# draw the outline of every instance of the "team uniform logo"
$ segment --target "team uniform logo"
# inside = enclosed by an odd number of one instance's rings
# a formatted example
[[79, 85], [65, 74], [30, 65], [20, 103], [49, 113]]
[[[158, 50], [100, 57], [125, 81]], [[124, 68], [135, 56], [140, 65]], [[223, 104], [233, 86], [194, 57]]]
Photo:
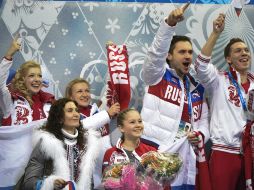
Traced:
[[114, 151], [111, 156], [110, 158], [109, 165], [116, 164], [120, 164], [126, 161], [126, 158], [124, 154], [122, 153], [120, 153], [116, 151]]
[[240, 107], [240, 99], [236, 89], [235, 86], [231, 85], [228, 87], [229, 95], [229, 99], [228, 97], [229, 102], [230, 102], [235, 105], [235, 106]]
[[16, 122], [15, 120], [14, 125], [17, 125], [24, 124], [28, 123], [28, 119], [29, 111], [28, 109], [22, 106], [17, 106], [15, 107], [16, 117]]

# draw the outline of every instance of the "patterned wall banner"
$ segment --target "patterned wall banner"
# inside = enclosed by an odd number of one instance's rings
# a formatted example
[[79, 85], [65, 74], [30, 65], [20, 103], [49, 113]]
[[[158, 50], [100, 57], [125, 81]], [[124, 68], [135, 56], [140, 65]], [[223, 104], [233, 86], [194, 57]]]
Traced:
[[[23, 40], [21, 52], [15, 55], [13, 68], [15, 69], [26, 60], [34, 59], [40, 63], [43, 69], [43, 77], [50, 82], [50, 87], [46, 89], [59, 97], [63, 95], [67, 83], [74, 78], [79, 77], [87, 79], [91, 84], [92, 97], [97, 100], [104, 97], [106, 80], [108, 76], [107, 67], [106, 49], [105, 45], [108, 40], [112, 40], [117, 44], [126, 44], [129, 52], [129, 65], [132, 94], [131, 106], [141, 109], [142, 101], [145, 88], [142, 78], [142, 72], [141, 68], [148, 48], [152, 41], [161, 21], [176, 7], [182, 4], [167, 3], [107, 2], [94, 2], [49, 1], [13, 0], [11, 1], [3, 1], [1, 8], [0, 27], [0, 44], [1, 42], [0, 54], [3, 56], [14, 36], [19, 33]], [[253, 28], [254, 24], [253, 16], [254, 12], [254, 7], [251, 5], [244, 6], [239, 17], [237, 16], [234, 6], [224, 1], [215, 1], [221, 4], [192, 4], [186, 12], [185, 19], [177, 28], [176, 33], [189, 36], [192, 40], [195, 55], [199, 52], [201, 47], [205, 42], [212, 29], [212, 21], [219, 13], [223, 12], [227, 14], [225, 30], [218, 41], [213, 53], [214, 57], [213, 61], [220, 70], [228, 68], [224, 61], [222, 50], [230, 38], [238, 36], [244, 39], [252, 50], [254, 49], [254, 32]], [[206, 3], [213, 2], [208, 0]]]
[[[0, 0], [0, 56], [4, 55], [14, 37], [18, 34], [22, 37], [22, 50], [15, 55], [13, 69], [17, 69], [22, 62], [33, 59], [40, 63], [43, 71], [43, 78], [49, 82], [49, 87], [43, 90], [51, 92], [58, 98], [63, 96], [67, 83], [74, 78], [81, 77], [89, 81], [91, 85], [92, 100], [96, 101], [101, 99], [105, 101], [106, 83], [108, 76], [107, 60], [105, 44], [109, 39], [116, 44], [126, 44], [128, 49], [131, 92], [132, 97], [130, 107], [134, 107], [140, 110], [142, 106], [143, 97], [145, 90], [145, 86], [142, 79], [142, 66], [146, 56], [147, 50], [151, 43], [161, 22], [173, 9], [180, 6], [187, 1], [161, 0], [156, 1], [140, 0], [124, 0], [118, 1], [114, 0], [82, 1], [53, 1], [19, 0]], [[247, 43], [252, 52], [254, 48], [254, 0], [210, 0], [191, 0], [191, 4], [185, 14], [185, 20], [177, 26], [176, 33], [180, 35], [186, 35], [192, 39], [194, 52], [194, 60], [207, 39], [212, 29], [212, 22], [220, 12], [226, 13], [226, 26], [217, 43], [213, 52], [213, 62], [219, 69], [226, 70], [227, 66], [224, 60], [223, 51], [225, 44], [233, 37], [240, 37]], [[111, 139], [114, 145], [119, 135], [113, 127], [111, 135]], [[241, 12], [238, 17], [236, 10]], [[254, 70], [253, 60], [251, 70]]]
[[[191, 2], [193, 4], [230, 4], [231, 2], [231, 0], [188, 0], [190, 1], [182, 0], [95, 0], [96, 3], [96, 1], [99, 2], [138, 2], [155, 3], [182, 3]], [[240, 1], [245, 4], [254, 4], [254, 0], [238, 0], [236, 1]], [[90, 0], [79, 0], [79, 2], [87, 2]], [[77, 1], [75, 0], [67, 0], [70, 1]], [[53, 0], [47, 0], [50, 1], [55, 1]], [[60, 0], [55, 0], [58, 1]]]

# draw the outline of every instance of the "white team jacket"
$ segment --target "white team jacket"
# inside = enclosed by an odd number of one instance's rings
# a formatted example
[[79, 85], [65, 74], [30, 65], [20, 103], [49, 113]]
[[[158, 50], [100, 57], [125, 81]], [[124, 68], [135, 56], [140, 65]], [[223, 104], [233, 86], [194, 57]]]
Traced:
[[[12, 97], [11, 93], [7, 87], [6, 85], [7, 77], [8, 79], [9, 70], [12, 65], [12, 61], [3, 58], [0, 64], [0, 109], [2, 109], [3, 115], [4, 120], [6, 121], [1, 124], [5, 125], [4, 123], [7, 122], [7, 118], [11, 122], [7, 125], [18, 125], [30, 123], [33, 119], [32, 115], [33, 111], [30, 105], [26, 99], [20, 95], [16, 95], [19, 97], [13, 100]], [[45, 102], [43, 106], [43, 110], [42, 111], [45, 115], [47, 118], [51, 103], [49, 102]], [[42, 92], [44, 95], [50, 98], [52, 95], [48, 93], [44, 92]], [[45, 117], [41, 116], [40, 116], [42, 120]]]
[[[141, 115], [145, 125], [143, 138], [154, 142], [160, 145], [160, 150], [172, 144], [174, 140], [179, 127], [183, 109], [184, 101], [184, 84], [179, 78], [174, 70], [170, 68], [166, 62], [166, 58], [168, 54], [168, 50], [171, 42], [175, 27], [170, 27], [164, 21], [159, 29], [151, 46], [148, 51], [148, 55], [143, 65], [143, 81], [149, 86], [147, 92], [145, 93]], [[191, 80], [190, 88], [192, 103], [192, 125], [194, 130], [202, 132], [205, 137], [205, 141], [207, 141], [209, 137], [208, 120], [208, 110], [207, 105], [203, 98], [204, 98], [203, 94], [204, 90], [201, 85]]]
[[[213, 149], [233, 153], [240, 154], [241, 140], [242, 132], [247, 120], [246, 115], [244, 112], [239, 96], [235, 87], [228, 76], [227, 72], [219, 72], [215, 66], [211, 62], [211, 57], [207, 57], [201, 54], [197, 58], [195, 65], [197, 72], [197, 76], [208, 92], [210, 97], [210, 102], [211, 116], [210, 127], [211, 139], [213, 143]], [[235, 79], [238, 83], [241, 91], [244, 98], [246, 98], [246, 95], [241, 85], [240, 74], [232, 68], [230, 69]], [[250, 73], [248, 73], [248, 77], [250, 84], [249, 91], [254, 88], [254, 76]]]

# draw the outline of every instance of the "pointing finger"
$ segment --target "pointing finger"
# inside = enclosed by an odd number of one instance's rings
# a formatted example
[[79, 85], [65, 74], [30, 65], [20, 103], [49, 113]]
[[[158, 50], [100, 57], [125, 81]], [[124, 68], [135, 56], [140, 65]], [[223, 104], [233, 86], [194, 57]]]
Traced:
[[186, 3], [182, 8], [183, 13], [188, 7], [190, 4], [190, 2]]

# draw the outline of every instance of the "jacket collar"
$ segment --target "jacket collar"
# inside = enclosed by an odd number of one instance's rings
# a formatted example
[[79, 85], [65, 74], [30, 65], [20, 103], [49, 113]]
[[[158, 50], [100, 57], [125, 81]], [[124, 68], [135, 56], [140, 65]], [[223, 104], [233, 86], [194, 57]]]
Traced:
[[[51, 94], [43, 91], [41, 90], [35, 95], [32, 96], [38, 96], [40, 100], [43, 104], [46, 103], [53, 103], [53, 102], [55, 99], [54, 95]], [[15, 100], [19, 99], [23, 99], [23, 100], [25, 99], [22, 93], [18, 91], [13, 89], [14, 88], [8, 87], [9, 90], [13, 99]]]
[[[240, 84], [241, 82], [240, 73], [231, 66], [229, 66], [229, 70], [231, 73], [234, 79]], [[254, 81], [254, 77], [252, 73], [248, 72], [247, 73], [247, 79], [251, 80], [249, 81]]]
[[[129, 161], [128, 155], [127, 154], [124, 149], [122, 145], [123, 143], [122, 139], [120, 138], [119, 138], [116, 145], [116, 148], [124, 153], [126, 158], [127, 158], [127, 161]], [[141, 161], [141, 157], [139, 156], [137, 152], [140, 152], [140, 143], [141, 143], [139, 139], [138, 147], [137, 145], [136, 149], [132, 151], [132, 153], [135, 157], [137, 159], [140, 161]]]
[[[116, 144], [116, 148], [121, 149], [123, 149], [123, 145], [122, 147], [123, 142], [121, 138], [119, 138]], [[140, 143], [140, 139], [137, 147], [135, 150], [139, 147]]]
[[[195, 86], [197, 86], [199, 84], [190, 73], [190, 72], [185, 76], [187, 76], [190, 82]], [[166, 69], [167, 68], [174, 77], [178, 78], [179, 81], [180, 79], [178, 75], [175, 70], [176, 69], [171, 68], [167, 63]], [[192, 68], [193, 72], [195, 72], [194, 68], [193, 70]]]
[[[53, 134], [45, 131], [40, 130], [35, 132], [33, 140], [34, 145], [38, 143], [41, 138], [41, 149], [45, 154], [46, 158], [52, 158], [53, 162], [54, 171], [52, 175], [44, 180], [50, 179], [54, 176], [60, 177], [66, 180], [70, 180], [70, 172], [66, 155], [66, 151], [64, 147], [64, 143], [60, 140], [56, 138]], [[99, 153], [100, 147], [101, 147], [99, 138], [100, 134], [96, 131], [89, 129], [86, 135], [87, 139], [87, 148], [86, 152], [82, 157], [81, 162], [79, 166], [81, 168], [80, 173], [80, 178], [77, 184], [77, 189], [90, 189], [91, 187], [92, 173], [95, 166], [95, 162], [97, 157]], [[47, 186], [48, 183], [44, 182], [45, 186], [43, 189], [50, 189]]]

